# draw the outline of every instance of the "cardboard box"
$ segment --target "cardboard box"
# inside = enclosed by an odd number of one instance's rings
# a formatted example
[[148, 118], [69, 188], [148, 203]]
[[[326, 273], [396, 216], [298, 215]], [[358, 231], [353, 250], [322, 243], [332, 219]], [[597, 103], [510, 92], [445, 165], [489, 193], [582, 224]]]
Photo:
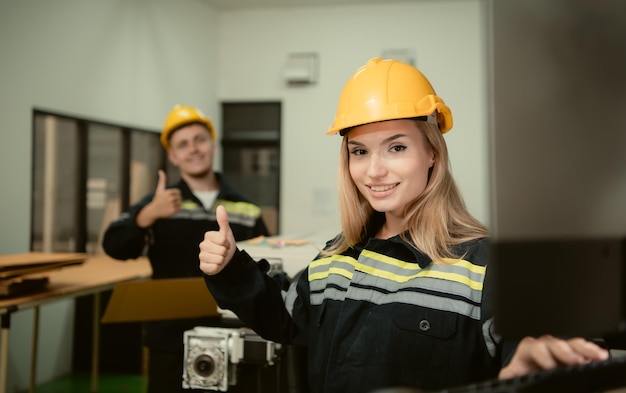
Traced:
[[166, 279], [152, 279], [141, 281], [122, 282], [115, 285], [114, 289], [100, 323], [136, 322], [187, 318], [220, 316], [215, 300], [207, 288], [202, 277]]

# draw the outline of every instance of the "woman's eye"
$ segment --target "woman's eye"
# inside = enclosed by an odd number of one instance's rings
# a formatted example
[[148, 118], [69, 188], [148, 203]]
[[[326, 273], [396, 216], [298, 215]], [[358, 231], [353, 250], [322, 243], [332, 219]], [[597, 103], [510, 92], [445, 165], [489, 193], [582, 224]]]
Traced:
[[395, 145], [391, 147], [391, 150], [395, 152], [399, 152], [402, 151], [406, 149], [406, 146], [400, 145]]
[[356, 149], [351, 150], [351, 154], [354, 155], [362, 155], [366, 153], [367, 152], [363, 149], [358, 148]]

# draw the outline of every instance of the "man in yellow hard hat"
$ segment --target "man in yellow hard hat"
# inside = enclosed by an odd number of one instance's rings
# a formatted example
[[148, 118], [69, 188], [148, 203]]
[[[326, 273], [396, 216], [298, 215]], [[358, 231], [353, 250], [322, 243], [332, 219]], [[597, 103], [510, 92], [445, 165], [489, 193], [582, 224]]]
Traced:
[[[131, 207], [109, 226], [104, 235], [103, 248], [108, 255], [119, 260], [133, 259], [142, 255], [146, 246], [153, 273], [152, 278], [157, 279], [201, 276], [201, 272], [198, 266], [198, 246], [207, 230], [218, 230], [215, 210], [218, 205], [225, 206], [232, 219], [233, 232], [238, 241], [269, 234], [261, 215], [261, 209], [229, 186], [219, 173], [214, 172], [213, 161], [217, 147], [215, 130], [212, 121], [198, 109], [190, 106], [176, 105], [166, 117], [160, 139], [171, 163], [179, 169], [181, 179], [176, 185], [168, 186], [165, 171], [159, 171], [156, 190]], [[192, 319], [149, 322], [144, 325], [144, 343], [148, 348], [148, 393], [183, 391], [182, 384], [184, 350], [183, 333], [197, 326], [214, 326], [215, 321], [197, 318]]]

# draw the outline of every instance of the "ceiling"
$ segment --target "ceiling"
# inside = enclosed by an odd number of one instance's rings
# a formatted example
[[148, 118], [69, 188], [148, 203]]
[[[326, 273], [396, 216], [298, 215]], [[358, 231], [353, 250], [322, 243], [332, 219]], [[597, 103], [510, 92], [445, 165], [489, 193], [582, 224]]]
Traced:
[[[285, 7], [302, 6], [321, 6], [328, 5], [351, 4], [383, 3], [387, 0], [206, 0], [217, 9], [225, 10], [228, 9], [255, 8]], [[393, 0], [396, 1], [424, 1], [422, 0]]]

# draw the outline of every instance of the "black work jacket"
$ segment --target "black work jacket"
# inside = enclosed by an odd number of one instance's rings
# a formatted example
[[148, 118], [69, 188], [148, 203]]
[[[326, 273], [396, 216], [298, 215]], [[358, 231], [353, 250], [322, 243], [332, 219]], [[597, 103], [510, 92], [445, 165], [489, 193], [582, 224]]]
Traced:
[[[120, 260], [134, 259], [147, 253], [153, 272], [151, 277], [156, 279], [169, 278], [197, 277], [202, 275], [199, 265], [199, 244], [203, 240], [205, 232], [219, 229], [216, 219], [215, 210], [218, 205], [224, 205], [228, 213], [230, 225], [236, 240], [244, 240], [269, 233], [262, 219], [260, 208], [235, 191], [224, 181], [220, 175], [216, 174], [221, 187], [214, 205], [206, 208], [191, 191], [184, 180], [169, 188], [180, 188], [182, 196], [181, 210], [171, 217], [157, 220], [150, 228], [140, 228], [136, 223], [136, 214], [153, 199], [154, 193], [148, 195], [111, 223], [104, 234], [103, 249], [111, 257]], [[206, 319], [163, 321], [146, 324], [146, 345], [168, 349], [182, 349], [182, 332], [209, 323]]]
[[504, 357], [500, 339], [494, 334], [489, 301], [489, 286], [486, 279], [487, 239], [462, 243], [457, 250], [464, 258], [435, 263], [397, 236], [386, 240], [370, 237], [340, 255], [316, 258], [283, 294], [275, 281], [266, 275], [267, 265], [266, 261], [254, 262], [245, 251], [238, 251], [227, 267], [216, 276], [205, 276], [206, 283], [221, 307], [232, 310], [249, 326], [265, 339], [308, 346], [308, 377], [311, 393], [364, 393], [386, 388], [409, 387], [426, 390], [438, 390], [496, 377]]

